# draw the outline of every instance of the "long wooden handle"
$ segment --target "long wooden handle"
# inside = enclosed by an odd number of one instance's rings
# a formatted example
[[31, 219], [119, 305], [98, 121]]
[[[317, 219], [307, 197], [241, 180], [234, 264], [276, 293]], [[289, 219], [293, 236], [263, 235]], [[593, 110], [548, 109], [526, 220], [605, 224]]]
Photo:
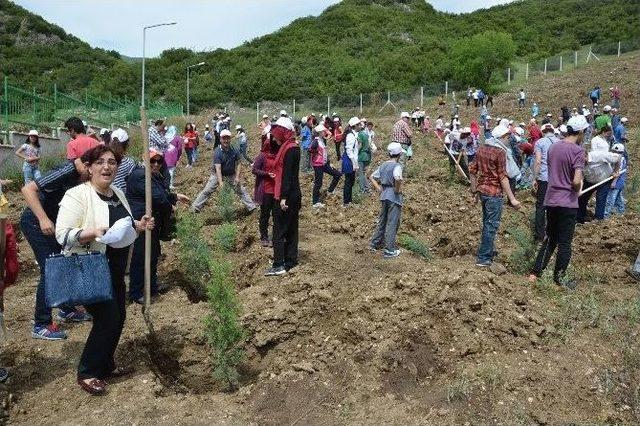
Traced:
[[462, 168], [459, 163], [448, 148], [447, 148], [446, 144], [443, 143], [443, 146], [453, 161], [455, 162], [456, 166], [457, 169], [466, 180], [469, 181], [469, 179], [468, 177]]
[[[149, 151], [149, 141], [146, 112], [143, 105], [140, 109], [142, 138], [143, 144], [143, 159], [145, 170], [145, 214], [150, 218], [152, 214], [152, 202], [151, 179], [151, 173]], [[151, 246], [152, 242], [150, 230], [145, 230], [145, 252], [144, 275], [144, 307], [148, 316], [151, 299]]]
[[[587, 188], [582, 190], [579, 194], [579, 196], [581, 196], [586, 193], [596, 188], [609, 181], [614, 179], [614, 175], [611, 176]], [[620, 175], [628, 170], [627, 169], [623, 169], [617, 174]]]
[[[0, 291], [4, 284], [5, 267], [6, 245], [6, 222], [7, 220], [5, 215], [0, 215]], [[4, 310], [2, 306], [0, 306], [0, 310]]]

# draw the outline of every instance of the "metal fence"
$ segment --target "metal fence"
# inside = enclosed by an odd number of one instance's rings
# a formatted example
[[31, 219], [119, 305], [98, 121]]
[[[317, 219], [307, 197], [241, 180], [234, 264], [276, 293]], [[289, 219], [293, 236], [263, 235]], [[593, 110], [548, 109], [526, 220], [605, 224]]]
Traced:
[[[385, 112], [409, 111], [416, 107], [439, 105], [438, 113], [448, 114], [458, 104], [466, 104], [467, 86], [449, 80], [412, 89], [356, 94], [335, 94], [311, 98], [256, 102], [255, 107], [242, 109], [241, 120], [248, 122], [254, 120], [259, 121], [264, 114], [270, 117], [279, 115], [279, 111], [283, 109], [291, 116], [298, 119], [313, 113], [317, 116], [321, 114], [329, 115], [335, 112], [342, 117], [353, 116], [372, 116]], [[496, 75], [498, 86], [503, 85], [502, 90], [511, 85], [523, 84], [531, 78], [557, 72], [563, 72], [586, 66], [604, 57], [615, 58], [632, 51], [640, 50], [640, 38], [625, 41], [590, 45], [576, 51], [566, 52], [541, 60], [514, 64]]]
[[[114, 99], [110, 96], [105, 99], [85, 91], [83, 96], [76, 96], [59, 91], [54, 83], [52, 97], [36, 93], [35, 89], [30, 91], [9, 84], [8, 77], [4, 77], [3, 92], [0, 98], [0, 115], [1, 125], [0, 130], [8, 141], [9, 131], [13, 129], [27, 130], [32, 128], [48, 132], [58, 127], [69, 117], [76, 116], [84, 120], [90, 125], [109, 128], [116, 126], [127, 126], [131, 123], [140, 122], [139, 104], [134, 101]], [[148, 116], [155, 117], [170, 117], [183, 115], [183, 105], [166, 103], [158, 101], [149, 101], [147, 105]]]

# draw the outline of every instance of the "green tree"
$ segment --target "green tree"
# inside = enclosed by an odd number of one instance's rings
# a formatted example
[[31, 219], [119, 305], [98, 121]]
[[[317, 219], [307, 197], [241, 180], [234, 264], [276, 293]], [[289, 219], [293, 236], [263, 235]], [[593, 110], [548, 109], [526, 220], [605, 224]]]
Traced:
[[516, 47], [510, 34], [491, 31], [487, 31], [482, 33], [460, 39], [453, 44], [451, 52], [451, 67], [454, 79], [460, 83], [476, 86], [488, 87], [496, 70], [505, 69], [515, 57]]

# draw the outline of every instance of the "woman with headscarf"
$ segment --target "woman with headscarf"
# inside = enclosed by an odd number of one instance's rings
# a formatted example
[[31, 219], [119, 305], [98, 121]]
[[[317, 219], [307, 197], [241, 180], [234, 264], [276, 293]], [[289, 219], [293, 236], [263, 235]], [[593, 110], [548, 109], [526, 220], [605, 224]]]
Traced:
[[174, 188], [176, 168], [182, 154], [183, 146], [183, 138], [178, 134], [176, 126], [171, 125], [168, 129], [165, 138], [169, 144], [165, 154], [165, 160], [169, 175], [169, 187], [172, 191]]
[[300, 148], [295, 139], [294, 125], [288, 117], [280, 117], [271, 128], [271, 136], [279, 147], [275, 161], [275, 179], [274, 194], [275, 206], [273, 216], [273, 239], [274, 257], [272, 267], [267, 270], [265, 276], [283, 275], [298, 264], [298, 241], [299, 213], [302, 203], [302, 198], [299, 179]]
[[[158, 293], [157, 272], [158, 259], [161, 253], [160, 243], [162, 236], [168, 233], [169, 219], [177, 201], [189, 202], [189, 198], [184, 195], [172, 193], [169, 188], [168, 181], [162, 172], [166, 169], [163, 152], [153, 150], [149, 151], [151, 174], [152, 212], [156, 225], [151, 235], [151, 295], [155, 297]], [[129, 295], [130, 300], [140, 304], [144, 303], [143, 293], [144, 281], [145, 237], [142, 235], [135, 240], [131, 261]], [[133, 219], [138, 220], [144, 216], [146, 207], [145, 200], [145, 173], [144, 166], [140, 166], [133, 171], [127, 179], [126, 192], [126, 197], [130, 205]]]
[[262, 134], [262, 148], [260, 153], [253, 162], [252, 171], [256, 178], [254, 192], [254, 202], [260, 206], [259, 229], [262, 248], [272, 246], [272, 242], [269, 238], [268, 228], [269, 220], [273, 213], [274, 207], [275, 171], [275, 164], [278, 145], [272, 141], [270, 133], [271, 125], [263, 127]]

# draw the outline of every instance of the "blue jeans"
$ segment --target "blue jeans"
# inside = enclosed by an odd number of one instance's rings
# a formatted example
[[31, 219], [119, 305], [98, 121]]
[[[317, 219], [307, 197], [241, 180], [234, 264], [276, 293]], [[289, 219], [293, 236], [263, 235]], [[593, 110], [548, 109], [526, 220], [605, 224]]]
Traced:
[[623, 189], [610, 189], [607, 196], [606, 205], [605, 210], [604, 217], [607, 218], [613, 213], [624, 214], [625, 210], [625, 200], [623, 196]]
[[504, 200], [502, 196], [493, 197], [484, 195], [480, 195], [483, 215], [483, 225], [480, 245], [477, 254], [477, 261], [481, 263], [492, 262], [494, 254], [494, 242], [496, 234], [500, 224], [501, 216]]
[[28, 183], [41, 177], [41, 173], [39, 169], [38, 165], [32, 165], [24, 161], [22, 170], [24, 179], [24, 185], [28, 184]]
[[[61, 252], [61, 247], [54, 236], [44, 235], [40, 228], [39, 221], [29, 209], [26, 209], [21, 216], [20, 225], [22, 232], [33, 251], [40, 270], [40, 276], [37, 288], [34, 319], [35, 326], [49, 326], [52, 322], [52, 310], [46, 306], [45, 299], [45, 262], [47, 257], [52, 254], [57, 254]], [[71, 311], [76, 308], [68, 306], [61, 309], [65, 311]]]

